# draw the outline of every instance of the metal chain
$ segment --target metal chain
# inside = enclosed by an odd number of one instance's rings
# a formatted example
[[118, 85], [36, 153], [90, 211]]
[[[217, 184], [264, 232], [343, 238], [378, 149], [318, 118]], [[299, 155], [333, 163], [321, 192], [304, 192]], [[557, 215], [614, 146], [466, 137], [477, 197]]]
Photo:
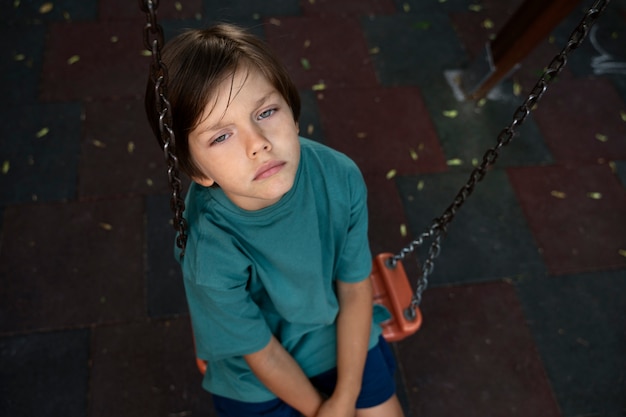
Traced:
[[181, 250], [180, 258], [184, 256], [187, 237], [187, 225], [183, 216], [185, 208], [184, 200], [182, 194], [182, 183], [179, 176], [179, 165], [176, 153], [176, 141], [174, 132], [172, 128], [173, 124], [170, 104], [167, 97], [168, 74], [166, 65], [161, 61], [161, 51], [164, 44], [163, 28], [158, 24], [156, 14], [160, 0], [139, 0], [139, 7], [146, 15], [147, 20], [143, 34], [145, 48], [152, 53], [152, 61], [150, 69], [150, 75], [154, 83], [155, 97], [155, 110], [159, 119], [160, 145], [162, 146], [167, 167], [168, 180], [172, 191], [170, 206], [174, 214], [173, 225], [177, 232], [176, 243]]
[[571, 34], [567, 43], [560, 53], [554, 57], [521, 106], [514, 112], [512, 122], [498, 134], [496, 145], [485, 152], [481, 164], [472, 171], [467, 182], [459, 191], [451, 204], [440, 217], [435, 219], [428, 230], [414, 240], [390, 260], [391, 266], [403, 259], [422, 245], [426, 239], [433, 238], [425, 261], [422, 267], [422, 274], [418, 277], [416, 289], [409, 308], [405, 311], [405, 316], [411, 318], [416, 316], [416, 310], [422, 301], [422, 295], [428, 284], [428, 279], [434, 268], [434, 259], [439, 255], [441, 248], [441, 241], [450, 223], [458, 211], [472, 193], [477, 183], [482, 181], [488, 170], [498, 160], [500, 149], [512, 142], [517, 129], [521, 126], [547, 90], [548, 84], [552, 82], [565, 66], [570, 52], [578, 47], [588, 35], [590, 29], [605, 9], [610, 0], [596, 0], [586, 13], [581, 21]]

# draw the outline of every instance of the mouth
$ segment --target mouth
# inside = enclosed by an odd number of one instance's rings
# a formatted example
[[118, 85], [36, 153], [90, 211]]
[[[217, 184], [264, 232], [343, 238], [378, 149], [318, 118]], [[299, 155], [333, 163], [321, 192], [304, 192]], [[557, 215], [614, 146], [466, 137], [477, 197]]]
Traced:
[[264, 163], [256, 172], [253, 180], [261, 180], [270, 177], [279, 172], [283, 168], [286, 163], [282, 161], [269, 161], [271, 162]]

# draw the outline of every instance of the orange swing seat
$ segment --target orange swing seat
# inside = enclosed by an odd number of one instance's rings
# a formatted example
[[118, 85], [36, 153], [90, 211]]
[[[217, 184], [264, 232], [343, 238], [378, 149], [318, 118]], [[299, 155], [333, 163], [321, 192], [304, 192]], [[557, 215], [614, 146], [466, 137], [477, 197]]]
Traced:
[[415, 333], [420, 327], [422, 323], [422, 315], [420, 310], [416, 307], [412, 315], [406, 314], [410, 309], [413, 292], [401, 261], [396, 261], [393, 266], [388, 262], [394, 255], [390, 253], [381, 253], [374, 258], [372, 271], [370, 276], [374, 293], [373, 300], [374, 304], [382, 305], [390, 313], [390, 317], [381, 323], [383, 330], [383, 337], [389, 342], [395, 342], [403, 339]]
[[[398, 341], [413, 334], [421, 327], [422, 317], [419, 307], [415, 309], [414, 317], [407, 317], [405, 311], [410, 308], [413, 292], [401, 261], [397, 261], [393, 267], [387, 263], [394, 255], [390, 253], [381, 253], [374, 258], [370, 277], [373, 289], [373, 303], [383, 306], [389, 314], [388, 318], [380, 324], [383, 330], [383, 337], [390, 342]], [[201, 374], [205, 374], [207, 366], [207, 361], [196, 357], [196, 364]]]

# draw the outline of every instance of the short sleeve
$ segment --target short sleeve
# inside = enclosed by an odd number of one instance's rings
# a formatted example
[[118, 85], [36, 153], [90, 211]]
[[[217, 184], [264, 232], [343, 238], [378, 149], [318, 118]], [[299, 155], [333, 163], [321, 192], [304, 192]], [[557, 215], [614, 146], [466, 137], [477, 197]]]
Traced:
[[214, 361], [255, 352], [266, 346], [270, 339], [271, 332], [259, 308], [252, 298], [248, 290], [248, 284], [250, 273], [250, 264], [245, 255], [238, 252], [233, 242], [224, 242], [225, 236], [221, 240], [219, 235], [193, 243], [193, 250], [188, 250], [183, 263], [183, 273], [185, 280], [185, 288], [195, 339], [197, 356], [205, 360]]
[[367, 189], [363, 178], [356, 164], [351, 161], [350, 170], [348, 174], [350, 191], [350, 218], [344, 245], [339, 256], [336, 276], [340, 281], [356, 283], [370, 276], [372, 265], [372, 260], [368, 237]]

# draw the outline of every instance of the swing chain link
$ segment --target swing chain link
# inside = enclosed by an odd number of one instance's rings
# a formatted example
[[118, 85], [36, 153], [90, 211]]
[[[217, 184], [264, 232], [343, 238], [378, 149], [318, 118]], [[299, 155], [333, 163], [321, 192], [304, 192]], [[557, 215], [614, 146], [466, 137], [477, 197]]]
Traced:
[[160, 136], [159, 141], [162, 146], [167, 167], [168, 181], [172, 191], [170, 206], [174, 214], [173, 224], [177, 232], [176, 243], [181, 250], [181, 259], [184, 255], [187, 237], [186, 231], [187, 227], [184, 217], [185, 204], [182, 194], [182, 182], [179, 176], [179, 163], [176, 154], [176, 142], [174, 132], [172, 128], [173, 124], [170, 104], [167, 97], [168, 74], [166, 65], [161, 61], [161, 51], [164, 44], [164, 38], [163, 29], [157, 21], [157, 11], [159, 4], [159, 0], [139, 0], [139, 7], [146, 15], [146, 23], [143, 36], [145, 48], [151, 52], [152, 58], [150, 69], [150, 76], [154, 83], [156, 112], [158, 115]]
[[441, 251], [441, 240], [445, 235], [448, 226], [458, 211], [472, 193], [477, 183], [483, 179], [490, 167], [496, 163], [501, 149], [511, 143], [517, 133], [515, 128], [521, 126], [547, 90], [548, 86], [558, 75], [567, 63], [568, 56], [572, 50], [577, 49], [587, 36], [591, 28], [608, 5], [611, 0], [596, 0], [573, 31], [561, 52], [554, 57], [526, 99], [514, 113], [511, 123], [499, 133], [496, 145], [486, 151], [480, 164], [471, 173], [467, 182], [458, 192], [452, 203], [439, 218], [434, 219], [428, 231], [423, 233], [404, 248], [389, 261], [392, 265], [405, 259], [407, 255], [412, 253], [423, 244], [426, 239], [433, 239], [426, 258], [423, 264], [421, 274], [418, 278], [415, 292], [412, 298], [411, 305], [404, 311], [407, 318], [416, 317], [416, 310], [421, 303], [423, 293], [428, 285], [428, 279], [434, 268], [434, 261]]

